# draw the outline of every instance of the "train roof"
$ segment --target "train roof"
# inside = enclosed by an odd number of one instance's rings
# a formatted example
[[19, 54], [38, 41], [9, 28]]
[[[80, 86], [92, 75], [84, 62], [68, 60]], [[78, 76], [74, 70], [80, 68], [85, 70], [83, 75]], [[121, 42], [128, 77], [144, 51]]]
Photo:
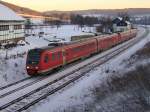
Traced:
[[73, 45], [77, 43], [85, 42], [89, 40], [99, 38], [103, 39], [106, 38], [110, 38], [115, 35], [117, 35], [117, 33], [113, 33], [115, 34], [107, 35], [103, 35], [97, 36], [90, 38], [83, 39], [78, 41], [73, 42], [69, 42], [59, 43], [61, 42], [55, 43], [50, 43], [49, 46], [44, 47], [40, 48], [35, 48], [35, 50], [43, 51], [46, 50], [51, 50], [55, 48], [59, 48], [70, 45]]
[[92, 40], [98, 38], [107, 38], [111, 35], [106, 35], [108, 36], [104, 35], [106, 36], [102, 35], [101, 36], [97, 36], [90, 38], [88, 38], [76, 41], [72, 42], [58, 43], [51, 43], [47, 46], [40, 48], [36, 48], [32, 50], [36, 50], [42, 51], [47, 50], [51, 50], [55, 48], [59, 48], [70, 45], [75, 45], [73, 44], [85, 42], [92, 39]]
[[[86, 39], [85, 39], [73, 42], [57, 43], [51, 43], [47, 46], [40, 48], [35, 48], [35, 50], [42, 50], [40, 51], [46, 50], [50, 50], [56, 48], [60, 48], [65, 46], [72, 45], [78, 43], [85, 42], [89, 40], [91, 40], [91, 38], [88, 38]], [[94, 38], [92, 38], [92, 39], [96, 39]]]

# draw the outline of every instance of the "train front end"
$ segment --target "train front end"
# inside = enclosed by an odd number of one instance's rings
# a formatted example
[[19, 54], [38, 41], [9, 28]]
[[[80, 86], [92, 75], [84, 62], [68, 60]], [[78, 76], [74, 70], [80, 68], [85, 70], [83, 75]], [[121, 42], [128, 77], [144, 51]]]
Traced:
[[37, 75], [39, 70], [40, 70], [40, 65], [41, 51], [40, 49], [33, 49], [29, 51], [27, 57], [26, 64], [26, 68], [28, 75], [33, 76]]

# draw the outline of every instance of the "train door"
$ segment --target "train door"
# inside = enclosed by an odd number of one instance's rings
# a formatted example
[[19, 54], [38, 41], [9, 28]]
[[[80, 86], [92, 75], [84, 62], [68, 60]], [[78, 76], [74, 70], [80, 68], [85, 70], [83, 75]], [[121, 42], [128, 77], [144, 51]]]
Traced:
[[63, 64], [64, 66], [67, 62], [66, 61], [66, 50], [64, 49], [62, 49], [62, 54], [63, 60]]
[[117, 43], [119, 43], [117, 44], [121, 43], [122, 36], [119, 32], [118, 35]]

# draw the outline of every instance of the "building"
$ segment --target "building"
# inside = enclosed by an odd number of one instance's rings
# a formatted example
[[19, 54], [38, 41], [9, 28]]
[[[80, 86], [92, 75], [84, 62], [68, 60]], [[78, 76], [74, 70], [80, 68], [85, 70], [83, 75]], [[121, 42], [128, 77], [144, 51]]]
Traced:
[[0, 44], [5, 43], [18, 42], [20, 40], [24, 40], [25, 38], [24, 23], [25, 19], [18, 15], [13, 11], [7, 7], [1, 4], [0, 5]]
[[30, 21], [31, 24], [34, 25], [42, 25], [43, 24], [45, 19], [44, 16], [40, 15], [36, 15], [24, 14], [17, 14], [22, 17], [27, 21], [25, 22]]
[[119, 18], [115, 18], [113, 21], [113, 31], [116, 32], [120, 32], [130, 30], [132, 25], [129, 21], [124, 21], [122, 18], [118, 17]]
[[67, 22], [67, 23], [71, 21], [68, 20], [70, 16], [69, 15], [65, 15], [63, 14], [58, 16], [62, 17], [60, 18], [56, 16], [56, 17], [53, 15], [49, 16], [51, 15], [44, 14], [40, 12], [27, 8], [18, 6], [10, 3], [5, 2], [0, 0], [0, 4], [1, 4], [9, 8], [15, 12], [17, 12], [15, 13], [22, 17], [26, 20], [26, 24], [28, 24], [29, 21], [30, 23], [30, 25], [44, 25], [45, 21], [51, 22], [59, 20], [63, 22]]

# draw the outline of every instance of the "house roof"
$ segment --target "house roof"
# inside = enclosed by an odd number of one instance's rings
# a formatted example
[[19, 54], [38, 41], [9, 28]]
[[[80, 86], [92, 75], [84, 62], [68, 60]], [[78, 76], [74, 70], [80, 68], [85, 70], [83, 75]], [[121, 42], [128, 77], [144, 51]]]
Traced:
[[114, 19], [113, 22], [114, 24], [118, 24], [121, 20], [122, 22], [122, 18], [120, 17], [118, 17]]
[[0, 21], [25, 21], [25, 19], [18, 15], [13, 11], [7, 7], [1, 4], [0, 5]]
[[124, 21], [121, 17], [118, 17], [113, 20], [113, 24], [117, 24], [117, 26], [126, 26], [132, 24], [128, 21]]

